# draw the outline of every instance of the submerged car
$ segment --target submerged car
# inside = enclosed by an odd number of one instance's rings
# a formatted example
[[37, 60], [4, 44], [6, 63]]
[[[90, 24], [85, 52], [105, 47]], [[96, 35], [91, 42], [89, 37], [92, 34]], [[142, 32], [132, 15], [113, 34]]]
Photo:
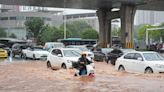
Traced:
[[134, 72], [141, 73], [164, 73], [164, 57], [163, 57], [159, 54], [157, 52], [147, 51], [143, 52], [135, 51], [133, 52], [129, 52], [125, 54], [119, 58], [117, 59], [116, 63], [115, 68], [120, 71]]
[[66, 48], [74, 48], [78, 49], [82, 52], [85, 52], [88, 58], [89, 57], [93, 59], [94, 59], [94, 53], [88, 50], [87, 47], [86, 47], [83, 45], [68, 45], [70, 46], [66, 46]]
[[118, 58], [122, 56], [124, 54], [128, 52], [136, 51], [133, 49], [116, 49], [112, 50], [109, 54], [108, 52], [108, 61], [107, 59], [108, 63], [110, 61], [111, 64], [114, 65], [115, 65], [115, 63], [117, 59]]
[[25, 49], [22, 51], [23, 55], [23, 56], [25, 59], [30, 58], [35, 59], [33, 60], [39, 59], [43, 59], [47, 58], [47, 57], [49, 53], [49, 52], [40, 47], [30, 47], [26, 49]]
[[0, 58], [7, 58], [8, 57], [8, 53], [7, 50], [0, 48]]
[[25, 44], [14, 44], [12, 47], [12, 55], [14, 58], [17, 54], [18, 55], [22, 57], [22, 54], [23, 56], [22, 50], [27, 48], [28, 46]]
[[[72, 68], [72, 64], [73, 62], [77, 62], [78, 60], [81, 56], [81, 51], [79, 49], [71, 48], [53, 48], [50, 52], [50, 53], [47, 58], [47, 66], [48, 68], [57, 69], [63, 68], [66, 69]], [[91, 59], [92, 58], [87, 57], [90, 61]]]
[[108, 62], [109, 60], [108, 61], [109, 58], [108, 53], [109, 53], [114, 49], [110, 48], [101, 48], [103, 54], [104, 52], [105, 56], [105, 61]]

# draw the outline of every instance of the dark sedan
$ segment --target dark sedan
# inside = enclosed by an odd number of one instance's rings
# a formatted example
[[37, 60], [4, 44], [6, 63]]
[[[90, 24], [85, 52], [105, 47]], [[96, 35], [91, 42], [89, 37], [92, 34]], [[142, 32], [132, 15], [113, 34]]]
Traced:
[[108, 58], [107, 63], [109, 63], [109, 60], [111, 64], [114, 65], [115, 65], [115, 63], [118, 57], [119, 57], [128, 52], [135, 51], [134, 49], [116, 49], [112, 50], [109, 54], [108, 52]]
[[105, 54], [100, 51], [93, 51], [94, 55], [94, 60], [97, 61], [103, 62], [105, 59]]

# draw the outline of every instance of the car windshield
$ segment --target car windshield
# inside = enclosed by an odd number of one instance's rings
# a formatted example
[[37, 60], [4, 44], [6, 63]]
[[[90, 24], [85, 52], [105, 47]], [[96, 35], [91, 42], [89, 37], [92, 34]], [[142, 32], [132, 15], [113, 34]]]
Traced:
[[123, 52], [124, 53], [135, 51], [134, 49], [121, 49]]
[[77, 50], [63, 50], [64, 56], [67, 57], [80, 57], [80, 52]]
[[103, 48], [101, 49], [103, 53], [108, 53], [112, 51], [114, 49], [110, 48]]
[[68, 48], [76, 48], [82, 51], [89, 51], [86, 47], [78, 46], [68, 46]]
[[143, 55], [147, 61], [155, 61], [164, 60], [164, 58], [160, 55], [157, 53], [143, 53]]
[[44, 49], [39, 47], [36, 47], [32, 49], [35, 51], [46, 51]]
[[82, 51], [88, 51], [88, 49], [84, 47], [77, 47]]

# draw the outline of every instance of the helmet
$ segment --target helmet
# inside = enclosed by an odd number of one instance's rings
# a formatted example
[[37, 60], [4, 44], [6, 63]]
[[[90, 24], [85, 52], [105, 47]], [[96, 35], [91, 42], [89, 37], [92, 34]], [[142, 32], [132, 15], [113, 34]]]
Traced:
[[86, 52], [82, 52], [81, 55], [87, 55], [87, 53]]

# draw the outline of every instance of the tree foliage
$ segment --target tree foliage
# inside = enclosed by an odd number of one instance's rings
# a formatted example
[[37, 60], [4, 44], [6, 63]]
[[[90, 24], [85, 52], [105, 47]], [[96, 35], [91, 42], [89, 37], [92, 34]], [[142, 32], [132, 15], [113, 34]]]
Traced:
[[81, 34], [81, 38], [86, 39], [98, 39], [98, 32], [96, 30], [89, 28], [91, 29], [88, 29], [84, 30]]
[[38, 44], [44, 44], [45, 42], [49, 42], [53, 41], [53, 38], [56, 30], [58, 30], [58, 29], [54, 27], [49, 27], [51, 26], [47, 25], [43, 27], [38, 37], [38, 39], [40, 43]]
[[37, 38], [40, 32], [44, 25], [44, 20], [40, 18], [33, 18], [33, 19], [25, 21], [25, 23], [24, 23], [29, 34], [35, 38]]
[[116, 36], [120, 37], [121, 33], [121, 28], [116, 28], [115, 26], [112, 30], [112, 36]]
[[[75, 38], [80, 38], [81, 34], [84, 30], [92, 28], [91, 26], [84, 21], [75, 21], [67, 23], [66, 24], [66, 29], [67, 31], [72, 33], [72, 36], [70, 37]], [[60, 27], [60, 29], [64, 29], [64, 25], [62, 24]]]
[[0, 29], [0, 37], [6, 37], [7, 35], [7, 34], [1, 27]]
[[[59, 39], [63, 39], [64, 37], [64, 30], [62, 29], [58, 29], [55, 27], [51, 27], [48, 25], [47, 25], [43, 27], [38, 37], [39, 42], [38, 40], [39, 43], [37, 44], [44, 44], [46, 42], [54, 42], [58, 40]], [[70, 37], [72, 35], [71, 32], [67, 31], [66, 32], [67, 36], [65, 37]]]
[[[163, 42], [164, 40], [164, 29], [162, 30], [160, 30], [160, 37], [162, 37]], [[160, 27], [164, 27], [164, 23], [161, 23]]]
[[148, 31], [149, 35], [149, 38], [151, 38], [155, 40], [159, 39], [160, 36], [159, 31], [159, 30], [147, 30], [148, 28], [156, 28], [159, 26], [146, 25], [144, 25], [139, 28], [139, 32], [138, 39], [141, 40], [146, 39], [146, 30]]

